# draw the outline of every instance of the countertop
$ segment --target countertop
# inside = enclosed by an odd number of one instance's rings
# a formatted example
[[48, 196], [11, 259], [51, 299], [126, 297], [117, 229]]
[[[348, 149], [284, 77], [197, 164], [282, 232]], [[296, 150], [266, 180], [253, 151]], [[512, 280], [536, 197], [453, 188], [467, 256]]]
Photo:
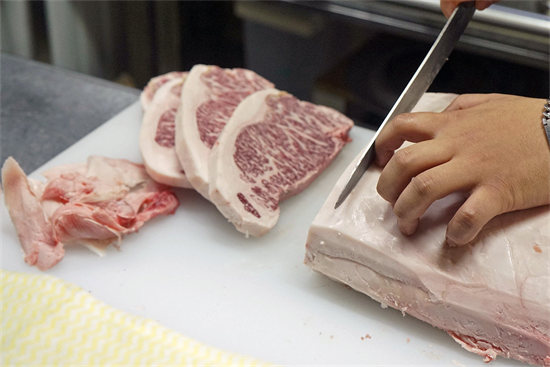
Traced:
[[17, 160], [26, 173], [30, 173], [98, 127], [125, 108], [139, 99], [140, 90], [126, 87], [107, 81], [38, 62], [2, 53], [0, 57], [1, 70], [0, 75], [0, 159], [2, 163], [11, 155]]
[[[352, 139], [329, 166], [307, 189], [283, 202], [278, 224], [262, 238], [245, 238], [215, 207], [193, 190], [176, 190], [181, 205], [174, 215], [154, 219], [146, 224], [137, 233], [125, 236], [119, 251], [110, 245], [104, 258], [97, 256], [81, 246], [66, 246], [65, 259], [44, 273], [80, 287], [97, 299], [116, 309], [157, 322], [178, 333], [210, 346], [285, 366], [323, 366], [402, 365], [406, 363], [411, 366], [483, 366], [482, 358], [466, 351], [443, 331], [410, 316], [404, 318], [400, 311], [390, 308], [385, 309], [367, 296], [317, 273], [303, 264], [308, 228], [342, 172], [371, 139], [374, 132], [357, 126], [350, 133]], [[68, 163], [84, 161], [91, 153], [137, 161], [141, 158], [138, 142], [142, 112], [139, 103], [135, 103], [50, 161], [45, 169]], [[24, 263], [16, 233], [10, 220], [2, 220], [1, 225], [1, 268], [10, 271], [40, 274], [39, 270]], [[490, 367], [518, 366], [517, 362], [498, 358]], [[0, 200], [0, 217], [7, 218], [8, 212]], [[96, 350], [104, 354], [110, 352], [99, 344]]]

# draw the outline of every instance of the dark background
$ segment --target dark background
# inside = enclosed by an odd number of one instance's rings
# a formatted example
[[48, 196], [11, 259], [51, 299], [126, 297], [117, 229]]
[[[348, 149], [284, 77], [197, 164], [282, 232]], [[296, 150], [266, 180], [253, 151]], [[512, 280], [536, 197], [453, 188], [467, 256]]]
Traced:
[[[374, 128], [380, 123], [412, 75], [430, 47], [432, 41], [355, 25], [340, 18], [332, 18], [296, 5], [277, 2], [263, 2], [262, 6], [272, 6], [273, 14], [267, 13], [266, 21], [261, 21], [249, 3], [239, 9], [234, 1], [158, 1], [74, 2], [72, 12], [90, 28], [90, 39], [96, 50], [98, 67], [90, 71], [83, 70], [56, 60], [52, 46], [53, 11], [42, 1], [33, 1], [29, 4], [34, 42], [30, 58], [71, 68], [136, 88], [143, 88], [151, 77], [174, 70], [188, 70], [197, 63], [214, 64], [224, 67], [249, 67], [274, 82], [278, 88], [294, 94], [300, 98], [337, 107], [361, 124]], [[549, 95], [549, 78], [548, 67], [535, 66], [460, 50], [455, 50], [431, 87], [429, 91], [460, 93], [503, 93], [542, 98]], [[516, 2], [524, 7], [527, 2]], [[107, 19], [109, 27], [102, 26]], [[2, 49], [10, 53], [9, 46]]]

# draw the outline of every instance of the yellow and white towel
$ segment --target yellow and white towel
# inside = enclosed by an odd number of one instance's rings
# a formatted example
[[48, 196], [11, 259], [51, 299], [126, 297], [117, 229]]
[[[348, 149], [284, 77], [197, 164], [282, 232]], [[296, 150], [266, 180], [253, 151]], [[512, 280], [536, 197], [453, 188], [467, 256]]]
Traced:
[[254, 359], [219, 351], [192, 340], [166, 328], [156, 322], [119, 311], [97, 300], [79, 287], [46, 275], [33, 275], [0, 270], [1, 296], [2, 338], [0, 352], [3, 366], [84, 366], [258, 366], [264, 364]]

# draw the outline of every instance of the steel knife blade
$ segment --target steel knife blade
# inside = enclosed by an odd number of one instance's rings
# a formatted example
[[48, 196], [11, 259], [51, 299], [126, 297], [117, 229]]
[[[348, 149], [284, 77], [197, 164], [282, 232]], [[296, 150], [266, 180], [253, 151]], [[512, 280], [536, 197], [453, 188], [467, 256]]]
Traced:
[[427, 90], [435, 78], [455, 46], [473, 16], [475, 9], [473, 1], [468, 1], [460, 4], [449, 18], [428, 53], [396, 102], [363, 152], [363, 154], [356, 165], [337, 201], [335, 205], [335, 210], [344, 202], [375, 158], [375, 141], [379, 134], [386, 124], [399, 114], [409, 112], [413, 109], [421, 97]]

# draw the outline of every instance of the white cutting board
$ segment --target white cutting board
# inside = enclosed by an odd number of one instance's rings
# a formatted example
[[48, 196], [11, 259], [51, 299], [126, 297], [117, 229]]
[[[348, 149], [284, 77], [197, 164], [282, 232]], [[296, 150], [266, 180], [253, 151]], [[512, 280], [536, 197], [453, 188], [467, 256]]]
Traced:
[[[45, 273], [78, 285], [109, 305], [130, 313], [153, 319], [174, 330], [208, 345], [283, 365], [394, 365], [483, 366], [482, 358], [465, 351], [444, 332], [393, 309], [382, 309], [378, 303], [363, 295], [312, 271], [303, 264], [308, 227], [338, 178], [349, 162], [373, 136], [373, 131], [356, 127], [350, 132], [354, 142], [347, 145], [323, 174], [305, 191], [281, 204], [281, 217], [275, 228], [262, 238], [245, 238], [210, 203], [191, 190], [177, 191], [181, 204], [174, 216], [156, 218], [145, 225], [139, 233], [126, 236], [120, 252], [111, 247], [104, 259], [81, 247], [67, 247], [65, 259]], [[137, 102], [40, 168], [37, 172], [62, 164], [83, 161], [90, 155], [95, 154], [141, 162], [138, 141], [142, 112]], [[2, 229], [1, 260], [3, 269], [32, 273], [41, 273], [24, 263], [17, 237], [3, 202], [1, 208]], [[522, 365], [499, 357], [491, 366]], [[40, 174], [34, 173], [30, 177], [40, 178]]]

